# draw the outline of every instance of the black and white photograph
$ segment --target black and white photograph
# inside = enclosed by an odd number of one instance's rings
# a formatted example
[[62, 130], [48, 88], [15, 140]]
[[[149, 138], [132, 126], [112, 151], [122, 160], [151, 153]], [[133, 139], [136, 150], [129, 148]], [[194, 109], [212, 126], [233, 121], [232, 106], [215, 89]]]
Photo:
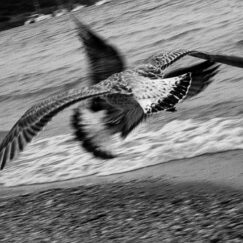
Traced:
[[150, 0], [9, 0], [0, 2], [0, 242], [7, 243], [213, 243], [243, 243], [243, 0], [237, 0]]

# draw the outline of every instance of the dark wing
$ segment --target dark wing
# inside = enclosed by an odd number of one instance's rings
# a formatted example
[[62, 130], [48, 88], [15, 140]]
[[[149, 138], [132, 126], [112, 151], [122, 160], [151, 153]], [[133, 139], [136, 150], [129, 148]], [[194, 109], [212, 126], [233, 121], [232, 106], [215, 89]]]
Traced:
[[[111, 135], [119, 132], [124, 139], [143, 119], [145, 117], [145, 113], [139, 103], [131, 97], [126, 97], [126, 105], [118, 107], [107, 103], [104, 107], [105, 114], [103, 118], [98, 122], [102, 123], [103, 127], [99, 130], [99, 134], [95, 131], [94, 127], [84, 121], [85, 119], [84, 111], [80, 109], [75, 109], [72, 118], [72, 125], [75, 131], [75, 136], [76, 140], [80, 141], [83, 148], [88, 152], [92, 153], [95, 157], [103, 159], [109, 159], [117, 157], [109, 151], [105, 149], [103, 145], [98, 141], [98, 137], [106, 131], [106, 134]], [[109, 140], [106, 136], [104, 139]]]
[[[103, 80], [104, 80], [111, 76], [112, 74], [121, 72], [125, 69], [125, 65], [122, 56], [118, 50], [108, 43], [102, 38], [92, 31], [89, 27], [78, 20], [75, 16], [71, 15], [72, 18], [76, 25], [77, 29], [78, 35], [85, 49], [89, 62], [89, 66], [91, 79], [93, 84], [96, 84]], [[74, 134], [77, 140], [81, 141], [82, 146], [89, 152], [92, 151], [97, 157], [106, 158], [110, 158], [113, 156], [108, 152], [103, 150], [99, 147], [93, 147], [93, 140], [90, 136], [91, 132], [87, 128], [83, 121], [84, 119], [82, 110], [76, 109], [75, 108], [71, 123], [75, 131]], [[104, 110], [108, 111], [110, 107], [105, 101], [98, 97], [90, 100], [90, 112]]]
[[204, 90], [213, 80], [214, 76], [218, 73], [219, 65], [214, 62], [208, 61], [206, 61], [201, 63], [193, 65], [189, 67], [180, 68], [169, 72], [165, 72], [164, 77], [165, 78], [169, 78], [177, 76], [190, 72], [191, 74], [192, 80], [191, 85], [188, 91], [186, 98], [190, 98], [196, 95]]
[[[100, 134], [94, 134], [93, 130], [94, 130], [92, 126], [90, 126], [90, 124], [85, 123], [85, 116], [84, 111], [79, 108], [75, 108], [72, 117], [71, 124], [74, 129], [75, 140], [80, 141], [80, 142], [82, 146], [87, 152], [92, 153], [95, 157], [105, 159], [111, 159], [115, 157], [112, 153], [104, 149], [97, 140], [98, 135]], [[103, 138], [107, 140], [107, 137]]]
[[85, 88], [78, 90], [72, 90], [50, 98], [32, 107], [20, 118], [0, 144], [0, 168], [3, 169], [5, 165], [8, 161], [13, 159], [18, 151], [22, 151], [27, 143], [29, 143], [32, 139], [52, 118], [54, 116], [61, 111], [69, 106], [78, 102], [85, 99], [103, 95], [107, 94], [111, 92], [109, 88], [102, 87], [101, 85], [97, 85], [89, 88]]
[[243, 58], [231, 55], [218, 55], [212, 54], [205, 52], [196, 51], [192, 51], [188, 54], [191, 56], [207, 60], [214, 62], [216, 62], [232, 66], [243, 68]]
[[78, 36], [83, 44], [89, 61], [89, 65], [92, 84], [96, 84], [112, 75], [112, 74], [120, 72], [124, 70], [125, 66], [122, 56], [119, 51], [100, 37], [95, 33], [87, 26], [80, 22], [75, 16], [71, 15], [71, 16], [77, 27]]
[[107, 114], [104, 120], [106, 127], [112, 131], [112, 133], [120, 133], [121, 137], [124, 138], [135, 128], [137, 127], [137, 125], [141, 123], [145, 117], [145, 115], [144, 111], [141, 106], [134, 98], [130, 97], [127, 101], [127, 102], [126, 106], [119, 110], [120, 109], [113, 109], [111, 108], [107, 110]]

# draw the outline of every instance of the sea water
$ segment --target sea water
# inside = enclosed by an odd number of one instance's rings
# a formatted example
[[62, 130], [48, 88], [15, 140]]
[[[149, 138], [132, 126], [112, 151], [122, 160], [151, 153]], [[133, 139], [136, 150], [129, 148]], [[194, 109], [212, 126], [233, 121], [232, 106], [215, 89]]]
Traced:
[[[131, 133], [123, 142], [119, 137], [115, 137], [112, 143], [112, 150], [118, 157], [111, 160], [100, 160], [85, 152], [73, 138], [69, 117], [72, 113], [72, 108], [60, 113], [26, 148], [24, 152], [20, 154], [18, 158], [8, 163], [5, 168], [0, 174], [0, 183], [9, 186], [38, 183], [43, 183], [81, 177], [94, 174], [103, 175], [119, 173], [173, 160], [192, 157], [207, 153], [214, 153], [243, 148], [243, 69], [222, 65], [219, 73], [215, 76], [214, 81], [206, 90], [194, 98], [178, 105], [176, 113], [162, 112], [150, 118]], [[103, 5], [87, 7], [76, 13], [77, 17], [119, 49], [126, 61], [126, 66], [134, 66], [151, 55], [163, 51], [181, 48], [194, 49], [215, 53], [243, 56], [243, 4], [242, 0], [190, 1], [174, 0], [176, 1], [115, 0]], [[32, 105], [50, 95], [72, 88], [82, 87], [88, 84], [89, 80], [88, 66], [84, 50], [76, 34], [74, 25], [67, 15], [61, 17], [0, 32], [0, 128], [2, 133], [9, 130], [23, 113]], [[184, 59], [185, 64], [189, 64], [193, 59]]]

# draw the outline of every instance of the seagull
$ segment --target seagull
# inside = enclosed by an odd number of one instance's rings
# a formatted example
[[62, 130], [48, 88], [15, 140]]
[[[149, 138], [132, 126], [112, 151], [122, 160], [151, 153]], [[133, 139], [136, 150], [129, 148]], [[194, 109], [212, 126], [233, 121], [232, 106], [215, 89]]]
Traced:
[[[90, 86], [77, 89], [71, 89], [47, 98], [28, 109], [13, 126], [0, 145], [0, 169], [4, 168], [7, 162], [14, 159], [18, 152], [22, 151], [25, 147], [44, 127], [52, 118], [65, 109], [75, 104], [89, 99], [89, 109], [94, 111], [105, 110], [105, 115], [103, 119], [107, 129], [114, 133], [119, 133], [123, 139], [139, 124], [149, 116], [161, 111], [168, 112], [175, 112], [178, 103], [195, 96], [201, 92], [212, 82], [215, 75], [219, 70], [219, 63], [227, 64], [233, 66], [243, 68], [243, 58], [239, 57], [222, 55], [214, 55], [209, 53], [192, 50], [186, 50], [182, 49], [166, 52], [158, 53], [149, 57], [141, 64], [132, 68], [126, 67], [119, 52], [95, 33], [86, 25], [74, 18], [78, 30], [78, 34], [85, 47], [90, 65], [92, 81]], [[85, 145], [88, 136], [82, 134], [82, 105], [73, 111], [72, 124], [77, 140], [81, 141], [86, 149], [91, 152], [97, 157], [113, 157], [108, 152], [99, 150], [99, 145], [93, 144], [91, 140], [89, 145]], [[187, 67], [166, 72], [167, 68], [185, 56], [191, 56], [206, 60], [204, 62]]]
[[[89, 28], [78, 20], [74, 15], [70, 15], [71, 19], [75, 23], [77, 32], [84, 48], [89, 62], [90, 80], [90, 84], [96, 84], [113, 74], [125, 70], [126, 66], [123, 56], [117, 48], [111, 45], [105, 40], [94, 32]], [[90, 99], [89, 107], [88, 109], [84, 109], [83, 105], [76, 109], [74, 111], [71, 124], [75, 132], [74, 133], [76, 140], [80, 141], [82, 146], [85, 150], [102, 159], [108, 159], [116, 157], [108, 151], [103, 150], [99, 144], [97, 144], [97, 132], [91, 124], [87, 123], [87, 114], [93, 113], [95, 117], [96, 113], [102, 110], [111, 113], [114, 108], [105, 102], [104, 99], [98, 98]], [[205, 62], [188, 67], [179, 69], [172, 72], [167, 69], [173, 62], [166, 64], [168, 58], [173, 58], [173, 54], [169, 53], [164, 53], [164, 63], [163, 68], [160, 68], [159, 73], [162, 78], [171, 77], [185, 73], [192, 72], [192, 78], [203, 90], [212, 80], [213, 76], [217, 73], [218, 67], [215, 63], [217, 61], [227, 64], [242, 67], [242, 58], [218, 55], [212, 55], [200, 52], [190, 52], [189, 55], [203, 59], [210, 60]], [[122, 130], [121, 124], [125, 127], [126, 121], [122, 120], [119, 129], [117, 124], [116, 129]], [[125, 133], [121, 133], [122, 137], [126, 137]], [[172, 112], [176, 110], [174, 109], [166, 110]], [[105, 127], [112, 124], [107, 122]], [[145, 70], [144, 74], [149, 75]], [[150, 76], [155, 74], [151, 72]], [[112, 127], [115, 127], [113, 123]]]

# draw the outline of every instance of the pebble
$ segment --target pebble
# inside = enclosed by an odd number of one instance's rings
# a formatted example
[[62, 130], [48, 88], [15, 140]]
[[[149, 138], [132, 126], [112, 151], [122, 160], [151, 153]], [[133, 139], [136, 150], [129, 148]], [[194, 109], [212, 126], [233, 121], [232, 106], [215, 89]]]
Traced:
[[1, 212], [0, 223], [0, 238], [5, 242], [70, 242], [75, 243], [84, 242], [88, 243], [137, 242], [174, 242], [178, 243], [193, 242], [208, 242], [215, 243], [219, 242], [236, 243], [242, 242], [242, 214], [240, 213], [243, 197], [231, 198], [230, 203], [220, 203], [227, 194], [208, 193], [198, 196], [189, 191], [185, 193], [174, 193], [173, 188], [163, 184], [158, 187], [165, 191], [164, 196], [157, 195], [158, 190], [154, 193], [146, 191], [139, 192], [134, 185], [140, 185], [138, 181], [132, 183], [118, 183], [97, 186], [50, 190], [46, 192], [35, 193], [24, 197], [14, 197], [6, 199], [0, 199]]

